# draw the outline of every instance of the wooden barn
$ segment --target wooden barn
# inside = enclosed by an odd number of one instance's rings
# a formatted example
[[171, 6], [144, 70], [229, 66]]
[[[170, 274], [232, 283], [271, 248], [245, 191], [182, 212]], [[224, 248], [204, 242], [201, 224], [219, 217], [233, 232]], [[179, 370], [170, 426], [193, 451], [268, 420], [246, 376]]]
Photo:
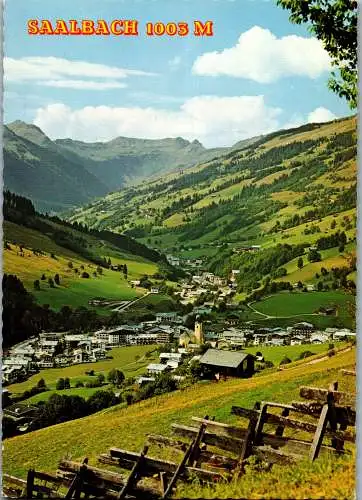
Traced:
[[228, 351], [216, 349], [208, 349], [200, 360], [200, 364], [210, 368], [215, 374], [234, 377], [250, 377], [254, 372], [254, 365], [255, 357], [248, 353], [242, 352]]

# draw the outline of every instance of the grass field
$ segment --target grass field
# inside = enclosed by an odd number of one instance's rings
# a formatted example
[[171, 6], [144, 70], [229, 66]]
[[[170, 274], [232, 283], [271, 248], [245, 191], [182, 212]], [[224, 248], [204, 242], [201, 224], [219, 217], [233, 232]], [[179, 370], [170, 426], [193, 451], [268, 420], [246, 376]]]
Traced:
[[142, 373], [147, 365], [156, 359], [155, 353], [147, 359], [143, 356], [150, 351], [154, 351], [156, 346], [150, 345], [141, 345], [137, 346], [121, 347], [112, 349], [109, 353], [112, 358], [93, 363], [79, 364], [61, 368], [51, 368], [42, 370], [25, 381], [20, 383], [9, 385], [8, 388], [11, 393], [21, 393], [31, 388], [42, 378], [45, 380], [47, 386], [51, 389], [55, 389], [56, 381], [60, 378], [70, 377], [71, 386], [73, 386], [79, 381], [83, 382], [89, 380], [89, 377], [85, 375], [86, 371], [94, 370], [97, 375], [101, 373], [105, 375], [113, 368], [119, 369], [124, 373], [126, 377], [133, 377]]
[[[338, 315], [342, 317], [348, 315], [347, 304], [354, 301], [354, 297], [339, 291], [313, 292], [296, 292], [283, 292], [270, 296], [259, 302], [253, 304], [253, 307], [258, 311], [264, 314], [278, 317], [308, 314], [311, 314], [317, 311], [319, 307], [337, 305], [338, 307]], [[311, 323], [313, 320], [311, 316]]]
[[[355, 255], [356, 251], [356, 242], [351, 242], [347, 244], [343, 253], [339, 252], [338, 248], [332, 248], [321, 252], [322, 262], [317, 262], [309, 263], [306, 256], [303, 257], [304, 265], [302, 269], [298, 269], [298, 258], [294, 259], [283, 266], [287, 271], [287, 275], [275, 281], [288, 281], [292, 283], [296, 283], [300, 281], [303, 283], [315, 283], [321, 280], [327, 280], [322, 276], [321, 278], [321, 268], [323, 267], [329, 271], [334, 267], [348, 267], [349, 263], [350, 257]], [[316, 279], [316, 273], [320, 274], [320, 278]]]
[[[76, 461], [87, 455], [91, 465], [97, 465], [96, 457], [113, 446], [140, 451], [148, 433], [170, 434], [170, 426], [173, 422], [189, 424], [191, 416], [214, 415], [216, 420], [241, 425], [242, 420], [230, 414], [231, 405], [239, 405], [250, 408], [256, 400], [288, 402], [299, 397], [299, 387], [304, 384], [325, 387], [335, 379], [340, 379], [340, 390], [350, 390], [350, 377], [341, 377], [340, 369], [354, 366], [356, 353], [352, 350], [306, 367], [302, 365], [286, 370], [248, 379], [232, 379], [226, 382], [197, 384], [188, 389], [150, 399], [125, 408], [115, 407], [78, 420], [61, 424], [24, 435], [5, 440], [3, 455], [3, 472], [24, 477], [30, 466], [38, 470], [55, 471], [60, 458], [69, 455]], [[277, 467], [269, 492], [264, 489], [271, 477], [253, 471], [235, 484], [218, 486], [222, 491], [213, 488], [212, 494], [215, 499], [220, 493], [222, 498], [352, 498], [354, 485], [353, 455], [350, 459], [336, 459], [328, 458], [326, 462], [318, 461], [307, 466], [301, 465], [302, 469], [284, 466], [282, 486], [278, 486], [280, 471]], [[188, 486], [180, 486], [176, 497], [210, 498], [210, 493], [195, 482]], [[160, 449], [151, 445], [149, 456], [161, 455]], [[322, 469], [333, 474], [333, 481], [326, 481]], [[302, 494], [298, 494], [298, 481]]]
[[[329, 342], [324, 344], [316, 344], [314, 345], [310, 344], [289, 346], [257, 346], [244, 349], [247, 352], [254, 354], [259, 351], [263, 353], [264, 359], [270, 361], [274, 363], [274, 365], [279, 365], [280, 361], [285, 357], [288, 357], [292, 361], [296, 361], [301, 353], [306, 351], [310, 351], [314, 354], [317, 354], [328, 351]], [[336, 346], [340, 345], [335, 343]]]

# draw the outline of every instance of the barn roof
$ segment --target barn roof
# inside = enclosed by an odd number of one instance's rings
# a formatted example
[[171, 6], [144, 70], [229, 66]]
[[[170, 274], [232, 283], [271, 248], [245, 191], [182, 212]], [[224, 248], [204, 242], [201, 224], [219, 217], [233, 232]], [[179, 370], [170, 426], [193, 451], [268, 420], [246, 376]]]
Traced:
[[237, 368], [248, 356], [253, 356], [248, 353], [242, 352], [237, 352], [227, 351], [216, 349], [208, 349], [205, 354], [201, 357], [200, 362], [202, 364], [227, 367], [233, 368]]

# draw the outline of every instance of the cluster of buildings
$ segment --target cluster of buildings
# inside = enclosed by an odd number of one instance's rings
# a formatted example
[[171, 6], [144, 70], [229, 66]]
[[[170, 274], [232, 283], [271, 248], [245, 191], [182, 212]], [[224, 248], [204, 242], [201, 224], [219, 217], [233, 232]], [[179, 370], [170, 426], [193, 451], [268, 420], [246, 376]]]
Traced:
[[105, 358], [108, 350], [118, 346], [157, 344], [166, 344], [179, 337], [190, 332], [183, 324], [183, 319], [173, 312], [157, 313], [155, 321], [144, 322], [136, 325], [121, 325], [110, 328], [104, 328], [95, 332], [84, 334], [72, 334], [65, 332], [46, 332], [12, 347], [3, 357], [3, 383], [9, 384], [24, 380], [33, 373], [41, 369], [68, 366], [74, 364], [94, 362]]
[[203, 272], [194, 275], [187, 281], [183, 282], [181, 285], [181, 290], [176, 292], [175, 295], [178, 295], [182, 304], [194, 303], [202, 295], [207, 294], [211, 299], [203, 304], [209, 308], [222, 301], [227, 301], [233, 294], [233, 287], [231, 281], [229, 284], [226, 279], [209, 272]]
[[284, 328], [279, 327], [271, 328], [261, 328], [255, 329], [244, 327], [231, 326], [219, 333], [210, 333], [206, 335], [206, 339], [213, 347], [230, 347], [241, 348], [252, 345], [257, 346], [274, 346], [291, 345], [314, 344], [320, 344], [335, 341], [335, 342], [352, 339], [356, 337], [356, 333], [346, 328], [341, 329], [335, 328], [327, 328], [323, 331], [316, 329], [313, 324], [306, 322], [300, 322], [290, 327]]
[[30, 375], [43, 368], [63, 367], [75, 364], [89, 362], [95, 362], [106, 357], [106, 346], [95, 337], [85, 334], [70, 334], [62, 332], [47, 332], [16, 345], [11, 348], [8, 352], [4, 353], [3, 362], [3, 382], [9, 384], [24, 380]]

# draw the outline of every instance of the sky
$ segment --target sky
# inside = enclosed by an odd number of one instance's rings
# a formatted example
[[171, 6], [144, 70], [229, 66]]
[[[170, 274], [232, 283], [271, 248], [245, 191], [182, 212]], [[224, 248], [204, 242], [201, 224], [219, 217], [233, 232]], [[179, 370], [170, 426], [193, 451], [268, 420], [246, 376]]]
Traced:
[[[351, 114], [347, 104], [326, 87], [330, 72], [330, 59], [320, 42], [308, 31], [307, 26], [294, 25], [289, 20], [289, 13], [277, 6], [274, 0], [7, 0], [5, 6], [4, 74], [5, 78], [4, 110], [5, 124], [18, 119], [37, 125], [52, 139], [67, 137], [88, 142], [107, 141], [119, 136], [146, 138], [183, 137], [191, 141], [197, 139], [206, 147], [229, 146], [242, 139], [309, 122], [322, 122]], [[109, 22], [115, 19], [138, 19], [140, 36], [30, 36], [27, 32], [28, 19], [78, 19], [103, 19]], [[187, 37], [145, 36], [146, 22], [176, 22], [187, 21], [191, 32]], [[194, 20], [213, 21], [214, 36], [195, 37], [193, 33]]]

